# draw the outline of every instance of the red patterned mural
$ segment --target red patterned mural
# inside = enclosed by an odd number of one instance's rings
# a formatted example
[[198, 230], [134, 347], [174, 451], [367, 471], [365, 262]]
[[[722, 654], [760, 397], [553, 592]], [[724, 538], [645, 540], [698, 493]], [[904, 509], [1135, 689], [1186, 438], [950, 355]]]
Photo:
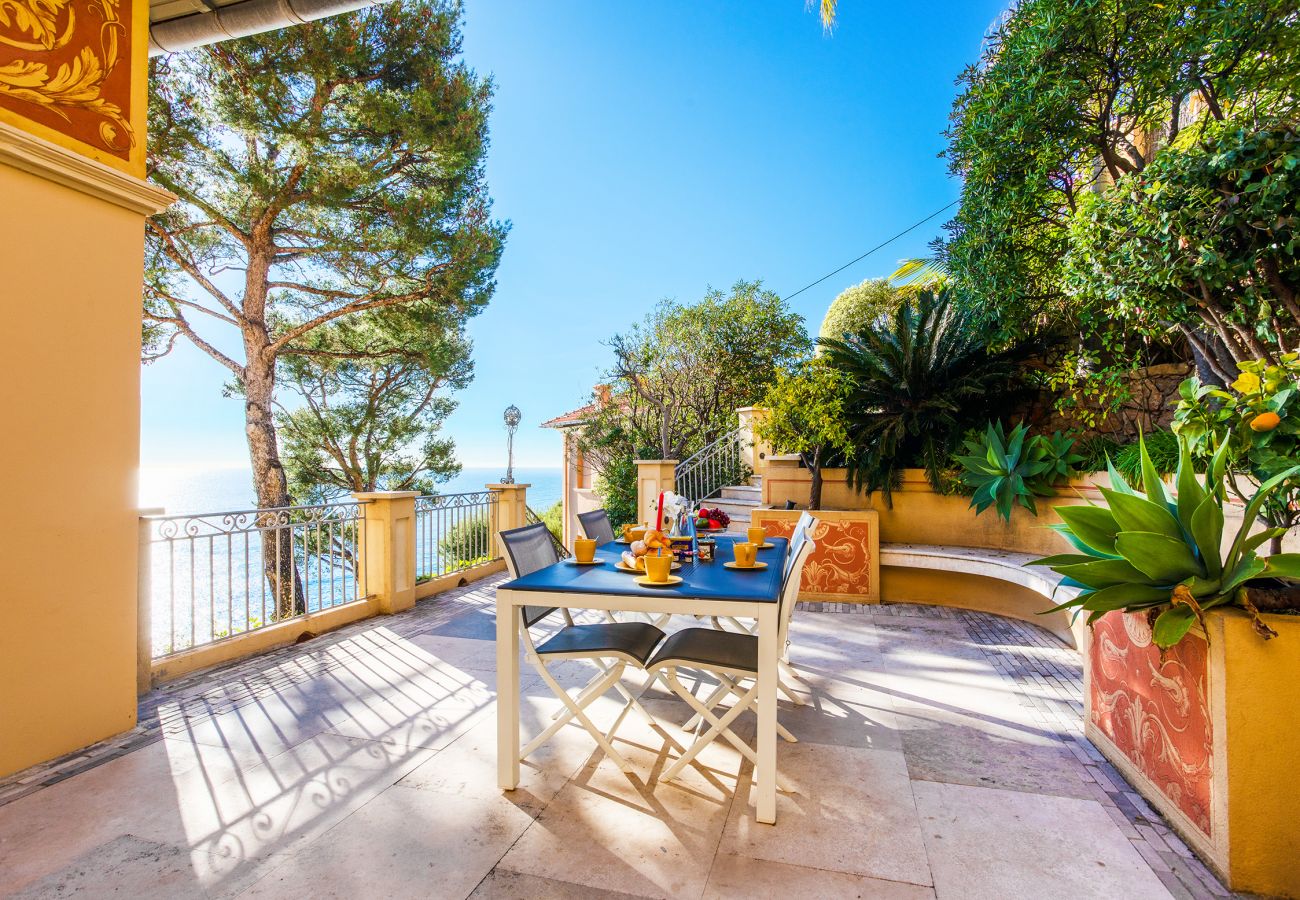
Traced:
[[[826, 600], [865, 601], [874, 598], [879, 592], [872, 573], [877, 562], [878, 538], [876, 521], [859, 518], [835, 518], [822, 513], [819, 522], [809, 534], [816, 546], [803, 571], [801, 594]], [[796, 518], [771, 516], [755, 512], [751, 521], [764, 527], [774, 536], [790, 538], [796, 523]]]
[[132, 0], [0, 0], [0, 111], [12, 113], [125, 162], [138, 141], [132, 123]]
[[1092, 673], [1090, 696], [1092, 723], [1207, 836], [1211, 836], [1212, 728], [1207, 695], [1207, 644], [1191, 635], [1166, 653], [1164, 659], [1154, 645], [1145, 614], [1110, 613], [1097, 622], [1093, 630], [1089, 663]]

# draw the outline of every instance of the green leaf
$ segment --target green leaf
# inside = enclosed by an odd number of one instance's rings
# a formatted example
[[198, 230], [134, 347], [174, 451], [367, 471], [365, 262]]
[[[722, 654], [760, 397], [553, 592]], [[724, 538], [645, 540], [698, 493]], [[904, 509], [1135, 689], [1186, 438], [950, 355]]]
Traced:
[[1068, 565], [1090, 562], [1098, 559], [1098, 556], [1082, 554], [1058, 554], [1030, 561], [1023, 564], [1025, 566], [1044, 566], [1053, 568], [1057, 566]]
[[1115, 467], [1111, 458], [1107, 454], [1107, 468], [1112, 490], [1122, 494], [1134, 495], [1135, 491], [1133, 489]]
[[1110, 611], [1135, 607], [1144, 608], [1152, 604], [1168, 602], [1171, 594], [1169, 589], [1150, 585], [1129, 583], [1115, 585], [1097, 590], [1087, 595], [1082, 608], [1095, 611]]
[[1300, 554], [1294, 553], [1283, 553], [1270, 556], [1263, 559], [1266, 566], [1264, 574], [1270, 577], [1277, 577], [1300, 580]]
[[1256, 558], [1243, 559], [1224, 580], [1222, 587], [1222, 593], [1230, 593], [1243, 584], [1260, 576], [1264, 573], [1267, 567], [1266, 560]]
[[1243, 514], [1243, 524], [1225, 560], [1225, 565], [1232, 565], [1238, 558], [1242, 546], [1248, 535], [1248, 531], [1258, 515], [1260, 507], [1272, 492], [1285, 481], [1300, 473], [1300, 466], [1295, 466], [1274, 476], [1263, 483], [1248, 503]]
[[1084, 563], [1063, 565], [1055, 567], [1056, 572], [1090, 588], [1098, 589], [1120, 584], [1131, 583], [1146, 584], [1147, 577], [1124, 559], [1101, 559]]
[[1120, 529], [1111, 511], [1105, 507], [1088, 505], [1084, 506], [1058, 506], [1055, 510], [1074, 537], [1088, 547], [1108, 556], [1116, 556], [1115, 539]]
[[1196, 479], [1191, 454], [1190, 444], [1187, 440], [1179, 438], [1179, 460], [1176, 479], [1177, 483], [1177, 500], [1178, 518], [1185, 532], [1192, 533], [1191, 522], [1193, 515], [1206, 495], [1204, 490]]
[[1166, 505], [1168, 499], [1164, 485], [1152, 462], [1146, 447], [1143, 435], [1139, 432], [1139, 450], [1143, 483], [1148, 500]]
[[1192, 515], [1190, 531], [1208, 575], [1215, 578], [1222, 574], [1223, 566], [1221, 551], [1224, 523], [1224, 516], [1216, 496], [1205, 496]]
[[1101, 492], [1109, 503], [1112, 514], [1121, 532], [1150, 532], [1165, 535], [1173, 539], [1182, 540], [1182, 533], [1179, 523], [1165, 506], [1140, 497], [1124, 494], [1102, 488]]
[[1153, 640], [1158, 647], [1165, 649], [1171, 647], [1181, 641], [1196, 622], [1196, 615], [1192, 608], [1184, 604], [1180, 604], [1163, 611], [1157, 618], [1152, 630]]
[[1123, 557], [1158, 584], [1173, 584], [1193, 576], [1204, 576], [1205, 572], [1186, 543], [1160, 534], [1145, 532], [1121, 532], [1116, 539], [1116, 548]]

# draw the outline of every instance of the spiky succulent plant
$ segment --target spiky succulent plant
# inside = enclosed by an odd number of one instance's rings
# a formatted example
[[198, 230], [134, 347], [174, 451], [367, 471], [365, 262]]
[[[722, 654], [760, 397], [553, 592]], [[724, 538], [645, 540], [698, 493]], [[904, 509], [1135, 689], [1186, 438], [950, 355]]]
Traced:
[[[1284, 481], [1300, 473], [1300, 466], [1292, 467], [1261, 484], [1246, 505], [1242, 521], [1224, 553], [1227, 446], [1221, 447], [1210, 459], [1202, 482], [1194, 471], [1188, 442], [1180, 437], [1176, 495], [1170, 496], [1142, 443], [1140, 454], [1143, 493], [1134, 488], [1108, 463], [1111, 489], [1100, 489], [1108, 505], [1057, 506], [1062, 524], [1052, 526], [1079, 552], [1037, 559], [1027, 565], [1043, 565], [1064, 576], [1064, 584], [1081, 588], [1080, 594], [1052, 609], [1089, 613], [1089, 624], [1113, 610], [1158, 612], [1153, 625], [1153, 641], [1163, 649], [1178, 643], [1209, 608], [1235, 603], [1256, 615], [1244, 588], [1263, 579], [1300, 579], [1300, 554], [1289, 553], [1260, 557], [1255, 550], [1280, 532], [1271, 527], [1251, 535], [1262, 504]], [[1267, 630], [1256, 614], [1257, 629], [1267, 636]]]

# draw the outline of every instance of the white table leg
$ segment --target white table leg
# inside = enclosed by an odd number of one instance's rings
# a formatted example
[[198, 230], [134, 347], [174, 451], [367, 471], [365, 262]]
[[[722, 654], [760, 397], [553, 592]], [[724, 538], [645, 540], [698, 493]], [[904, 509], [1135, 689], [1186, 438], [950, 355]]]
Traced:
[[758, 712], [757, 733], [758, 757], [756, 819], [759, 823], [774, 824], [776, 820], [777, 760], [777, 735], [778, 661], [779, 657], [778, 636], [779, 605], [774, 602], [761, 606], [758, 622], [759, 628]]
[[498, 784], [503, 790], [513, 790], [517, 787], [520, 775], [520, 706], [519, 659], [520, 641], [517, 623], [518, 613], [510, 601], [510, 593], [498, 590], [496, 595], [497, 709]]

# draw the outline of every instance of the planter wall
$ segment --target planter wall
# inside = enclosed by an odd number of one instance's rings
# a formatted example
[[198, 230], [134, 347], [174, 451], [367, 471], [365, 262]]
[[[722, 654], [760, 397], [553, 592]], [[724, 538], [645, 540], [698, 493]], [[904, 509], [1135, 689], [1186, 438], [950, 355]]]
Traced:
[[1237, 610], [1216, 610], [1207, 616], [1207, 634], [1196, 632], [1162, 656], [1152, 643], [1145, 616], [1113, 612], [1098, 622], [1087, 641], [1085, 653], [1086, 732], [1089, 739], [1166, 818], [1233, 890], [1300, 898], [1300, 831], [1295, 822], [1300, 803], [1294, 768], [1300, 755], [1300, 693], [1293, 688], [1300, 675], [1300, 616], [1264, 616], [1280, 637], [1266, 642], [1253, 632], [1249, 617]]

